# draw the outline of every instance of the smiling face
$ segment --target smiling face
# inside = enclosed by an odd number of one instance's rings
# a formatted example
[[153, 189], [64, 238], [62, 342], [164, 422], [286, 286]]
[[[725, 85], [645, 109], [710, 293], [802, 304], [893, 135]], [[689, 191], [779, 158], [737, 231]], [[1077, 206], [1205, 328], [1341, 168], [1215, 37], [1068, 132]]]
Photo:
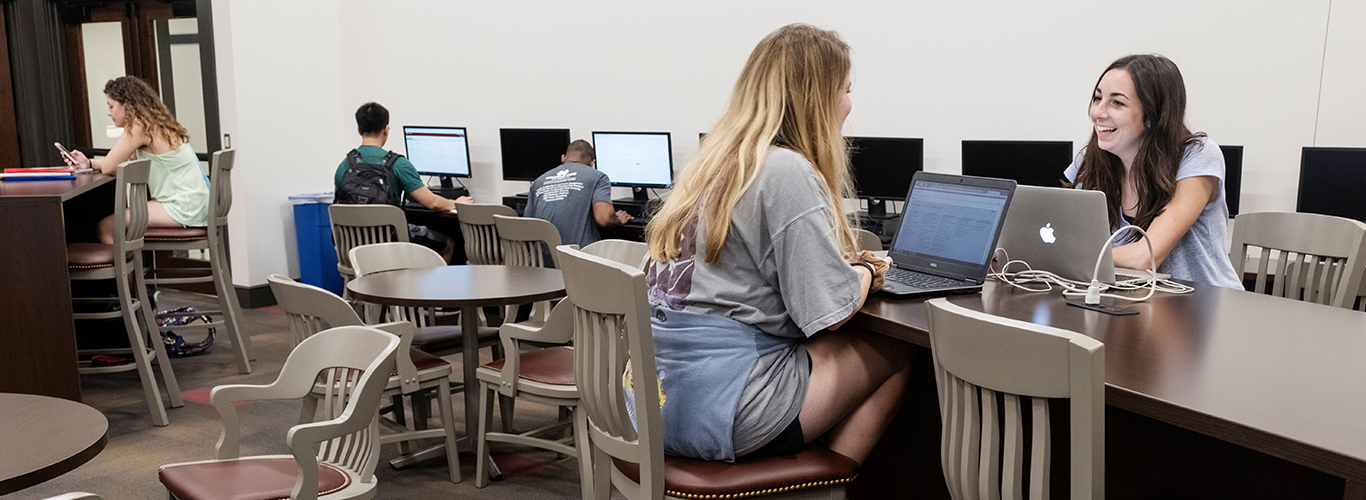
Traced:
[[125, 108], [123, 104], [111, 98], [106, 97], [106, 101], [108, 108], [107, 116], [109, 116], [116, 127], [125, 127]]
[[1102, 149], [1119, 157], [1126, 168], [1132, 165], [1142, 139], [1147, 127], [1144, 122], [1141, 104], [1138, 100], [1133, 80], [1127, 70], [1117, 68], [1104, 73], [1093, 93], [1089, 113], [1092, 120], [1097, 139], [1097, 145]]

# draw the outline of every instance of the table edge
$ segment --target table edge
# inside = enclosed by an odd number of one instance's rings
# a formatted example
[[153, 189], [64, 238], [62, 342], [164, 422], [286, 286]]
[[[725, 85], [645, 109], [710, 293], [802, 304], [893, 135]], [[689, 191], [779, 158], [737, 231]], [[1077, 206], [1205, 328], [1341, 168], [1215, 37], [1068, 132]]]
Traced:
[[60, 476], [90, 461], [106, 447], [109, 437], [107, 424], [105, 430], [98, 440], [79, 452], [65, 459], [6, 480], [0, 480], [0, 495], [4, 495], [22, 490], [42, 483]]

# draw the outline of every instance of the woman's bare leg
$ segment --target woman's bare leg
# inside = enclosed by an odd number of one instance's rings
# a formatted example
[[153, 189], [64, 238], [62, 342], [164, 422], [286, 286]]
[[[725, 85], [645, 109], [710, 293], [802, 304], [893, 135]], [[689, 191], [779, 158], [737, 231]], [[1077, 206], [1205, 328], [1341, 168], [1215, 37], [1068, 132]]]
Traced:
[[[185, 227], [170, 217], [161, 202], [155, 201], [148, 201], [148, 227], [159, 227], [180, 228]], [[110, 215], [97, 223], [97, 230], [99, 241], [106, 244], [113, 244], [114, 232], [114, 216]], [[127, 211], [124, 216], [127, 217]]]
[[823, 435], [828, 435], [828, 444], [831, 449], [862, 464], [898, 410], [910, 370], [910, 348], [905, 342], [865, 331], [826, 331], [806, 342], [805, 347], [812, 360], [812, 370], [807, 392], [800, 415], [800, 419], [805, 441], [810, 442]]

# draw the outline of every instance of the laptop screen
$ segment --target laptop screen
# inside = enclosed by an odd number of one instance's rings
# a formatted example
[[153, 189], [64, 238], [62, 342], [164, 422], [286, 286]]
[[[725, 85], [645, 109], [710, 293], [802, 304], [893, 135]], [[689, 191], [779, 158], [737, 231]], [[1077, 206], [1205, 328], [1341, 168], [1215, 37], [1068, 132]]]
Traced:
[[916, 269], [927, 267], [956, 274], [976, 275], [976, 269], [988, 265], [1014, 186], [1013, 182], [990, 179], [950, 176], [950, 182], [943, 182], [921, 176], [914, 181], [904, 208], [902, 219], [891, 253], [899, 266]]

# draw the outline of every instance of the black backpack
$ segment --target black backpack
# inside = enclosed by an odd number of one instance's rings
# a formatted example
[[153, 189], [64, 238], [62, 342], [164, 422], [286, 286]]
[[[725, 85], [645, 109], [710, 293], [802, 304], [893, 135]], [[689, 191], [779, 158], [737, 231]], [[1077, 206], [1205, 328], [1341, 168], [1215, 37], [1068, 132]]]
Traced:
[[365, 163], [357, 149], [353, 149], [346, 155], [350, 164], [344, 173], [335, 195], [334, 204], [385, 204], [398, 206], [400, 201], [392, 196], [391, 186], [393, 185], [392, 166], [401, 155], [390, 151], [383, 158], [380, 164]]

